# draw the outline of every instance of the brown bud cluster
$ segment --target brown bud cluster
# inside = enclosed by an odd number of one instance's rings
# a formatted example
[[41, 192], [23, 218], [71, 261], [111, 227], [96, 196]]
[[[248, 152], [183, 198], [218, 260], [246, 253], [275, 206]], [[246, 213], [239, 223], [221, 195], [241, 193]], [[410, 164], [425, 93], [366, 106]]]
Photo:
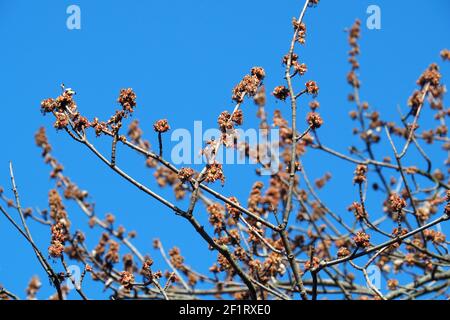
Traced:
[[339, 258], [343, 258], [349, 256], [350, 254], [350, 250], [349, 252], [348, 248], [344, 247], [340, 247], [338, 250], [337, 255]]
[[[233, 219], [237, 220], [239, 219], [240, 211], [240, 210], [227, 203], [226, 205], [226, 209]], [[229, 200], [234, 203], [238, 205], [240, 205], [239, 202], [236, 197], [230, 197]]]
[[130, 289], [133, 287], [135, 280], [133, 273], [126, 271], [124, 271], [120, 273], [120, 277], [119, 281], [122, 286], [124, 286], [125, 289]]
[[154, 131], [159, 133], [163, 133], [168, 131], [169, 129], [170, 131], [170, 127], [167, 120], [166, 119], [162, 119], [157, 121], [156, 121], [153, 126], [154, 127]]
[[212, 204], [207, 207], [207, 211], [209, 214], [209, 221], [210, 223], [214, 228], [215, 233], [219, 234], [222, 230], [224, 226], [224, 208], [220, 205], [216, 203], [215, 203], [213, 204]]
[[234, 129], [234, 125], [241, 125], [243, 122], [243, 114], [242, 110], [238, 109], [232, 114], [231, 115], [228, 111], [224, 111], [219, 115], [218, 120], [219, 129], [224, 133], [226, 133], [226, 132]]
[[46, 99], [41, 102], [41, 110], [45, 115], [45, 113], [60, 112], [66, 112], [64, 111], [74, 112], [76, 109], [76, 105], [73, 99], [73, 91], [65, 90], [62, 94], [55, 99], [51, 98]]
[[61, 256], [64, 251], [64, 244], [66, 240], [66, 231], [63, 224], [61, 223], [57, 223], [51, 226], [51, 244], [49, 248], [48, 249], [49, 255], [54, 258], [57, 258], [62, 257]]
[[392, 193], [389, 198], [389, 204], [391, 211], [399, 213], [400, 212], [407, 206], [406, 201], [396, 193]]
[[353, 239], [356, 245], [356, 246], [364, 248], [366, 248], [370, 246], [370, 235], [369, 235], [364, 232], [357, 232]]
[[193, 176], [195, 172], [192, 168], [181, 168], [178, 173], [178, 178], [183, 182], [189, 181]]
[[105, 255], [105, 262], [109, 264], [111, 264], [118, 263], [120, 259], [119, 258], [119, 252], [120, 246], [117, 242], [113, 240], [109, 240], [109, 248]]
[[44, 127], [40, 127], [38, 131], [36, 132], [35, 137], [35, 141], [36, 145], [42, 149], [42, 156], [44, 157], [49, 153], [52, 151], [51, 145], [49, 143], [47, 138], [46, 131]]
[[214, 162], [212, 163], [207, 165], [206, 168], [205, 181], [208, 182], [214, 182], [218, 180], [220, 180], [224, 185], [225, 181], [225, 177], [223, 171], [222, 164], [216, 163], [218, 162]]
[[130, 88], [126, 88], [128, 89], [121, 89], [118, 101], [121, 105], [126, 113], [133, 113], [134, 109], [136, 106], [136, 95], [132, 89]]
[[170, 261], [174, 267], [175, 268], [180, 270], [184, 270], [185, 269], [184, 262], [184, 258], [181, 254], [181, 252], [179, 248], [177, 247], [173, 247], [173, 248], [169, 250]]
[[441, 58], [445, 61], [450, 61], [450, 50], [446, 49], [443, 49], [440, 54]]
[[360, 184], [366, 181], [366, 175], [368, 171], [368, 169], [366, 165], [358, 165], [355, 171], [354, 172], [354, 180], [353, 178], [354, 183], [359, 184]]
[[360, 82], [356, 73], [356, 70], [359, 69], [359, 63], [356, 58], [360, 54], [360, 49], [358, 44], [358, 40], [360, 36], [360, 28], [361, 24], [360, 20], [356, 20], [355, 22], [349, 30], [348, 33], [349, 34], [348, 41], [350, 45], [351, 49], [349, 52], [349, 61], [352, 67], [351, 71], [347, 75], [347, 81], [352, 87], [356, 88], [360, 88]]
[[300, 44], [304, 44], [306, 40], [305, 41], [306, 35], [306, 26], [303, 22], [299, 22], [296, 17], [292, 18], [292, 24], [297, 33], [297, 37], [296, 42], [297, 40]]
[[305, 261], [304, 267], [305, 271], [318, 268], [320, 263], [320, 259], [318, 257], [314, 257], [306, 262]]
[[312, 129], [317, 129], [321, 127], [323, 123], [323, 121], [319, 113], [313, 112], [309, 112], [307, 116], [307, 122]]
[[392, 291], [392, 290], [396, 290], [398, 288], [398, 284], [399, 284], [398, 280], [394, 279], [389, 279], [387, 282], [388, 289]]
[[319, 90], [319, 88], [316, 82], [311, 80], [311, 81], [306, 82], [305, 86], [308, 94], [310, 94], [316, 96], [318, 94]]
[[368, 215], [361, 204], [357, 202], [354, 202], [348, 209], [350, 210], [348, 211], [353, 211], [354, 214], [356, 219], [360, 221], [361, 220], [363, 220], [368, 217]]
[[36, 299], [36, 295], [40, 288], [41, 288], [42, 284], [38, 276], [33, 276], [29, 282], [27, 288], [26, 287], [27, 298], [28, 300], [32, 300]]
[[272, 95], [276, 98], [280, 100], [286, 100], [286, 98], [290, 95], [289, 90], [289, 89], [284, 86], [279, 86], [275, 87], [272, 93]]
[[243, 101], [245, 95], [252, 97], [256, 95], [258, 88], [261, 84], [265, 76], [265, 72], [263, 68], [259, 67], [253, 67], [250, 74], [246, 75], [240, 83], [233, 88], [232, 93], [232, 98], [235, 102], [240, 103]]

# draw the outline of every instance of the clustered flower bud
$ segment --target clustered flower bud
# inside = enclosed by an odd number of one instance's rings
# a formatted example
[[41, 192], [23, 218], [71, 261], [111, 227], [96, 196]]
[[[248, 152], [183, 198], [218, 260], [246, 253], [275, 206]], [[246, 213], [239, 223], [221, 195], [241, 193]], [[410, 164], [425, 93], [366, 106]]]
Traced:
[[263, 68], [261, 67], [253, 67], [251, 70], [251, 74], [252, 76], [256, 76], [260, 81], [264, 79], [265, 77], [265, 72]]
[[226, 133], [226, 132], [234, 129], [234, 125], [241, 125], [243, 122], [243, 115], [242, 110], [238, 109], [231, 115], [228, 111], [224, 111], [219, 115], [218, 120], [219, 129], [224, 133]]
[[430, 229], [428, 229], [423, 231], [426, 240], [429, 240], [436, 244], [441, 244], [445, 243], [446, 239], [446, 235], [441, 232]]
[[154, 130], [155, 132], [162, 133], [166, 132], [171, 129], [170, 128], [170, 127], [167, 120], [166, 119], [162, 119], [157, 121], [156, 121], [154, 125], [153, 124]]
[[231, 120], [237, 125], [242, 125], [243, 123], [243, 113], [241, 109], [237, 109], [232, 115]]
[[261, 84], [265, 76], [265, 72], [263, 68], [259, 67], [253, 67], [250, 74], [246, 75], [240, 83], [233, 88], [232, 93], [232, 98], [235, 102], [240, 103], [243, 101], [245, 95], [252, 97], [256, 95], [258, 88]]
[[49, 255], [54, 258], [57, 258], [62, 257], [61, 256], [64, 251], [64, 243], [66, 239], [66, 231], [63, 224], [61, 223], [57, 223], [51, 226], [51, 244], [49, 248], [48, 249]]
[[109, 225], [113, 225], [115, 221], [115, 216], [113, 214], [109, 213], [106, 216], [105, 222]]
[[71, 227], [70, 226], [70, 222], [68, 219], [68, 215], [66, 211], [60, 195], [57, 190], [53, 189], [49, 191], [48, 199], [50, 211], [50, 218], [56, 223], [60, 223], [66, 227], [67, 228]]
[[274, 97], [280, 100], [286, 100], [286, 98], [290, 95], [289, 90], [289, 89], [284, 86], [278, 86], [276, 87], [275, 87], [272, 93]]
[[184, 270], [186, 269], [184, 265], [184, 258], [181, 254], [181, 252], [179, 248], [177, 247], [173, 247], [173, 248], [169, 250], [170, 261], [171, 263], [174, 267], [175, 268], [179, 270]]
[[320, 107], [320, 103], [316, 100], [314, 100], [310, 102], [309, 105], [310, 109], [313, 111], [314, 111]]
[[57, 129], [62, 129], [66, 128], [69, 124], [69, 119], [67, 115], [63, 112], [56, 112], [55, 114], [56, 120], [54, 124], [54, 127]]
[[[427, 93], [431, 94], [429, 98], [431, 107], [439, 109], [439, 102], [446, 90], [444, 86], [440, 84], [441, 74], [440, 75], [438, 64], [432, 63], [421, 75], [417, 81], [417, 85], [420, 86], [420, 90], [415, 90], [411, 96], [408, 101], [408, 104], [411, 108], [412, 115], [416, 115], [420, 107], [424, 102], [424, 98]], [[428, 85], [428, 89], [426, 93], [424, 90], [426, 85]]]
[[[227, 203], [226, 204], [226, 208], [228, 212], [231, 216], [233, 219], [237, 220], [239, 219], [240, 211], [240, 210]], [[239, 202], [236, 197], [230, 197], [229, 200], [234, 203], [238, 205], [240, 205]]]
[[366, 165], [362, 165], [362, 163], [360, 166], [359, 164], [354, 172], [354, 180], [353, 178], [354, 183], [359, 184], [360, 184], [366, 181], [366, 175], [368, 171], [368, 169]]
[[[318, 189], [321, 189], [331, 180], [332, 176], [330, 172], [326, 172], [322, 177], [315, 180], [315, 184]], [[300, 171], [301, 169], [300, 165], [297, 161], [295, 164], [296, 167], [296, 171]]]
[[215, 233], [219, 234], [222, 230], [224, 226], [223, 224], [224, 222], [224, 208], [220, 205], [216, 203], [213, 203], [207, 207], [207, 211], [209, 214], [209, 221], [210, 223], [214, 228]]
[[124, 268], [125, 271], [134, 272], [135, 268], [135, 267], [133, 259], [133, 255], [129, 253], [127, 254], [125, 254], [122, 259]]
[[398, 280], [394, 279], [389, 279], [387, 282], [388, 289], [392, 291], [392, 290], [396, 290], [398, 288], [398, 284], [399, 284]]
[[[131, 141], [136, 144], [140, 144], [143, 134], [143, 132], [139, 125], [139, 121], [137, 120], [133, 120], [128, 127], [128, 132], [127, 134]], [[147, 150], [150, 146], [148, 143], [146, 146]]]
[[296, 42], [297, 40], [300, 44], [304, 44], [306, 40], [305, 41], [306, 35], [306, 26], [303, 22], [299, 22], [296, 17], [292, 18], [292, 24], [294, 28], [297, 32], [297, 37]]
[[351, 86], [355, 88], [359, 88], [360, 87], [360, 83], [358, 78], [354, 70], [351, 70], [347, 75], [347, 81]]
[[221, 180], [222, 184], [223, 185], [225, 181], [225, 177], [223, 171], [222, 164], [216, 163], [218, 162], [214, 162], [210, 164], [207, 164], [206, 168], [205, 181], [208, 182], [214, 182], [218, 180]]
[[307, 65], [303, 63], [300, 64], [298, 61], [294, 61], [292, 64], [292, 67], [293, 65], [295, 71], [302, 76], [306, 73], [308, 69], [307, 70]]
[[128, 113], [132, 113], [133, 112], [136, 105], [136, 95], [132, 89], [128, 88], [129, 89], [121, 89], [118, 101], [121, 105], [122, 106], [124, 111]]
[[389, 198], [389, 204], [391, 211], [399, 213], [407, 206], [406, 201], [396, 193], [392, 193]]
[[339, 258], [343, 258], [349, 256], [350, 254], [350, 250], [349, 252], [348, 248], [344, 247], [340, 247], [338, 250], [337, 255]]
[[318, 113], [314, 112], [309, 112], [307, 116], [307, 122], [311, 127], [313, 129], [317, 129], [321, 127], [323, 123], [323, 121], [321, 117]]
[[119, 253], [120, 245], [116, 241], [110, 240], [109, 241], [109, 248], [105, 255], [105, 262], [109, 264], [111, 264], [118, 263], [120, 259], [119, 258]]
[[82, 116], [78, 113], [74, 115], [72, 119], [74, 127], [76, 131], [81, 131], [89, 127], [90, 127], [91, 124], [90, 123], [86, 117]]
[[47, 98], [49, 99], [44, 99], [41, 103], [41, 109], [43, 113], [54, 112], [52, 111], [56, 108], [56, 104], [54, 99], [52, 98]]
[[305, 86], [306, 86], [307, 93], [316, 96], [318, 94], [319, 90], [319, 88], [316, 82], [311, 80], [311, 81], [306, 82]]
[[353, 239], [356, 245], [356, 246], [364, 248], [366, 248], [370, 246], [370, 235], [369, 235], [364, 232], [357, 232]]
[[256, 95], [254, 97], [254, 102], [257, 106], [261, 107], [265, 106], [266, 102], [266, 94], [265, 87], [266, 86], [262, 85], [259, 90], [258, 90]]
[[160, 165], [154, 173], [154, 177], [155, 177], [157, 182], [160, 187], [165, 187], [166, 185], [170, 185], [170, 186], [174, 185], [177, 180], [178, 176], [175, 172], [166, 167]]
[[435, 64], [433, 63], [427, 68], [419, 78], [417, 81], [417, 84], [422, 87], [424, 87], [426, 83], [430, 83], [430, 85], [435, 87], [439, 85], [440, 83], [441, 76], [439, 72], [439, 67]]
[[368, 217], [368, 215], [361, 204], [357, 202], [354, 202], [348, 209], [350, 210], [348, 211], [353, 211], [354, 214], [356, 219], [360, 221], [363, 220]]
[[70, 90], [65, 90], [62, 94], [55, 99], [50, 98], [46, 99], [41, 102], [41, 110], [44, 114], [47, 113], [51, 113], [56, 111], [61, 112], [69, 111], [70, 112], [75, 112], [76, 108], [76, 105], [73, 99], [74, 92]]
[[360, 20], [356, 20], [348, 32], [349, 34], [348, 41], [350, 45], [351, 49], [349, 53], [349, 61], [352, 67], [351, 71], [347, 75], [347, 81], [352, 87], [356, 88], [360, 88], [360, 82], [356, 73], [356, 70], [359, 69], [359, 64], [356, 58], [359, 55], [360, 51], [358, 43], [358, 40], [360, 36], [360, 28], [361, 24]]
[[122, 286], [124, 286], [125, 289], [130, 289], [133, 287], [135, 280], [133, 273], [126, 271], [124, 271], [120, 273], [120, 277], [119, 281]]
[[289, 57], [291, 58], [290, 62], [290, 66], [292, 66], [293, 67], [295, 72], [294, 75], [298, 73], [299, 74], [302, 76], [307, 72], [307, 68], [306, 64], [298, 62], [298, 55], [294, 53], [290, 54], [292, 55], [287, 54], [283, 57], [282, 62], [285, 66], [286, 65], [289, 63]]
[[189, 181], [193, 176], [195, 172], [192, 168], [181, 168], [178, 173], [178, 178], [183, 182]]
[[73, 128], [77, 131], [81, 131], [93, 125], [84, 117], [77, 111], [77, 107], [72, 95], [76, 93], [70, 89], [65, 89], [63, 93], [55, 99], [51, 98], [46, 99], [41, 102], [41, 110], [43, 114], [49, 113], [53, 113], [55, 117], [55, 121], [54, 126], [58, 130], [67, 128], [72, 121]]
[[29, 282], [27, 287], [26, 290], [27, 296], [27, 300], [32, 300], [36, 299], [36, 295], [40, 288], [41, 288], [42, 284], [38, 276], [33, 276]]
[[91, 125], [94, 129], [97, 136], [100, 136], [107, 128], [107, 126], [105, 122], [100, 122], [98, 118], [94, 118], [94, 119], [91, 124]]
[[445, 61], [450, 61], [450, 50], [446, 49], [443, 49], [440, 54], [442, 59]]
[[446, 201], [447, 203], [444, 210], [447, 215], [450, 215], [450, 190], [447, 190], [446, 195]]
[[44, 127], [40, 127], [38, 131], [36, 132], [35, 137], [35, 141], [36, 145], [42, 149], [42, 156], [44, 157], [48, 155], [52, 150], [51, 146], [48, 141], [45, 128]]
[[307, 271], [313, 269], [314, 269], [318, 268], [320, 263], [320, 259], [317, 257], [313, 257], [311, 262], [311, 259], [305, 262], [304, 267], [306, 272]]
[[152, 281], [154, 277], [151, 268], [153, 264], [154, 263], [152, 259], [148, 258], [144, 261], [144, 262], [141, 269], [141, 273], [144, 277], [146, 279], [151, 282]]
[[298, 60], [298, 55], [295, 53], [290, 54], [292, 55], [287, 54], [283, 56], [282, 61], [283, 64], [286, 65], [287, 65], [289, 61], [289, 56], [291, 59], [291, 64], [293, 64], [293, 62], [297, 62]]

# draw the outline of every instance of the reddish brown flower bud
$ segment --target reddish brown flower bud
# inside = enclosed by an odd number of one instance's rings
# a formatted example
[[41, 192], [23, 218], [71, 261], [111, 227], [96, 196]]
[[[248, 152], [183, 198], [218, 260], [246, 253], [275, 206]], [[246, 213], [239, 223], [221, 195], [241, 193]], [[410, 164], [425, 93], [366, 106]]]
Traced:
[[126, 289], [130, 289], [133, 287], [135, 279], [133, 274], [132, 273], [127, 271], [124, 271], [120, 273], [120, 277], [119, 281], [121, 285], [125, 287]]
[[363, 232], [357, 232], [353, 239], [355, 243], [358, 247], [366, 248], [366, 247], [370, 246], [370, 235], [367, 234]]
[[163, 133], [168, 131], [169, 129], [170, 131], [170, 127], [167, 120], [166, 119], [163, 119], [156, 121], [154, 125], [154, 130], [159, 133]]
[[366, 181], [366, 175], [368, 171], [368, 169], [366, 165], [358, 165], [355, 171], [354, 172], [354, 180], [353, 178], [354, 183], [360, 184]]
[[121, 89], [118, 101], [122, 106], [124, 111], [131, 113], [134, 111], [134, 107], [136, 106], [136, 95], [132, 89], [128, 88], [129, 89]]
[[308, 124], [310, 125], [312, 129], [317, 129], [321, 127], [323, 123], [323, 121], [320, 115], [321, 114], [319, 114], [315, 112], [309, 112], [306, 119]]
[[390, 195], [389, 200], [390, 209], [394, 212], [400, 212], [407, 206], [406, 201], [397, 194], [395, 193], [394, 193]]
[[178, 178], [183, 182], [189, 181], [192, 177], [193, 176], [195, 171], [191, 168], [181, 168], [178, 173]]
[[350, 255], [350, 251], [346, 247], [342, 247], [338, 249], [337, 256], [340, 258], [342, 258]]
[[317, 95], [319, 91], [319, 88], [316, 82], [314, 81], [308, 81], [305, 85], [308, 94]]
[[284, 100], [283, 101], [289, 96], [289, 90], [284, 86], [279, 86], [275, 87], [272, 93], [274, 97], [280, 100]]

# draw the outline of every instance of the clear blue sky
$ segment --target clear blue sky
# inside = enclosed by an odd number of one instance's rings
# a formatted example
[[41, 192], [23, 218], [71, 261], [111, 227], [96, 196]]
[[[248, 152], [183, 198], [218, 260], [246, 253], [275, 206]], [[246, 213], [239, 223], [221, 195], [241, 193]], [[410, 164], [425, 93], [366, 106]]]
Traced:
[[[206, 271], [215, 257], [187, 223], [129, 185], [67, 136], [52, 129], [52, 120], [40, 115], [39, 106], [41, 99], [58, 96], [62, 82], [78, 91], [76, 98], [81, 111], [90, 118], [96, 116], [105, 119], [115, 110], [119, 89], [132, 86], [138, 96], [136, 115], [153, 145], [158, 145], [151, 126], [156, 119], [168, 118], [172, 128], [192, 128], [194, 120], [202, 120], [204, 127], [215, 127], [218, 113], [232, 108], [231, 89], [255, 64], [264, 67], [267, 74], [265, 83], [268, 90], [283, 83], [282, 56], [287, 52], [292, 32], [291, 19], [299, 13], [303, 1], [236, 0], [220, 1], [195, 0], [189, 1], [117, 1], [48, 1], [0, 0], [0, 38], [2, 42], [0, 53], [0, 77], [2, 121], [1, 130], [3, 147], [0, 156], [0, 184], [9, 189], [8, 161], [13, 161], [24, 206], [46, 208], [48, 191], [53, 184], [34, 144], [33, 134], [41, 125], [46, 127], [57, 158], [64, 164], [66, 173], [82, 188], [89, 190], [100, 216], [111, 211], [126, 228], [138, 231], [137, 246], [153, 256], [159, 265], [161, 260], [151, 247], [152, 238], [159, 237], [167, 248], [178, 244], [190, 265]], [[415, 82], [420, 74], [431, 62], [440, 61], [439, 51], [450, 46], [450, 4], [447, 0], [421, 1], [354, 0], [336, 1], [322, 0], [317, 8], [308, 11], [305, 20], [308, 28], [307, 45], [299, 51], [301, 58], [310, 68], [305, 78], [316, 80], [320, 86], [321, 113], [326, 123], [321, 130], [321, 139], [342, 152], [352, 137], [350, 120], [347, 115], [352, 107], [346, 100], [349, 89], [345, 78], [349, 67], [347, 60], [347, 35], [342, 31], [357, 18], [363, 19], [360, 62], [361, 66], [362, 98], [391, 120], [397, 119], [396, 106], [401, 105], [405, 111], [407, 98], [416, 87]], [[22, 296], [28, 281], [34, 273], [45, 277], [26, 242], [0, 216], [0, 283]], [[327, 171], [336, 172], [323, 197], [333, 209], [342, 210], [356, 199], [356, 191], [351, 184], [353, 166], [345, 164], [340, 168], [324, 154], [312, 153], [304, 159], [312, 179], [320, 177]], [[227, 182], [222, 192], [236, 195], [245, 202], [248, 190], [255, 180], [252, 166], [226, 167]], [[119, 152], [119, 162], [131, 174], [156, 187], [141, 158], [130, 152]], [[381, 30], [365, 29], [366, 9], [369, 4], [380, 5], [383, 24]], [[66, 25], [66, 8], [72, 4], [80, 5], [82, 15], [81, 30], [67, 30]], [[31, 230], [44, 252], [49, 242], [49, 232], [40, 226], [32, 225]], [[86, 218], [73, 206], [69, 206], [71, 217], [79, 228], [86, 226]], [[244, 109], [247, 127], [255, 126], [254, 116], [256, 108], [248, 102]], [[288, 112], [288, 105], [269, 99], [268, 112], [278, 108]], [[40, 297], [45, 298], [51, 292], [45, 280]], [[450, 77], [450, 65], [445, 65], [442, 70], [445, 82]], [[302, 100], [299, 108], [304, 111], [308, 100]], [[300, 114], [299, 125], [303, 126], [304, 113]], [[98, 238], [91, 238], [89, 243], [94, 246]]]

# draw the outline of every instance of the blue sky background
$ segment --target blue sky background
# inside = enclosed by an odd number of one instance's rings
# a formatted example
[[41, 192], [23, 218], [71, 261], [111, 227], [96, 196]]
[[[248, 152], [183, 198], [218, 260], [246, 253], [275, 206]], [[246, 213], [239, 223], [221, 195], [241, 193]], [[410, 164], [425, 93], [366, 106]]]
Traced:
[[[95, 116], [106, 119], [114, 112], [119, 89], [131, 86], [138, 95], [136, 115], [153, 146], [158, 144], [151, 126], [157, 119], [168, 118], [172, 128], [192, 129], [194, 120], [202, 120], [204, 127], [215, 127], [218, 113], [232, 109], [231, 90], [252, 67], [258, 65], [265, 68], [267, 76], [265, 82], [267, 91], [284, 82], [281, 58], [287, 51], [292, 34], [291, 18], [299, 13], [303, 1], [234, 0], [222, 1], [195, 0], [191, 1], [98, 1], [12, 1], [0, 0], [0, 38], [2, 42], [0, 53], [0, 84], [2, 119], [1, 132], [3, 148], [0, 154], [0, 184], [9, 189], [8, 161], [13, 161], [23, 206], [46, 208], [48, 190], [54, 186], [32, 137], [39, 126], [45, 126], [56, 157], [65, 165], [65, 173], [82, 188], [89, 190], [99, 216], [111, 211], [127, 229], [139, 232], [136, 243], [142, 252], [151, 254], [160, 266], [160, 257], [152, 248], [152, 238], [159, 237], [166, 248], [179, 245], [189, 265], [206, 271], [215, 257], [187, 223], [138, 191], [102, 164], [86, 149], [52, 127], [52, 119], [40, 115], [39, 106], [41, 99], [58, 96], [62, 82], [76, 90], [79, 108], [90, 120]], [[388, 120], [398, 120], [396, 106], [407, 110], [406, 101], [416, 87], [415, 80], [432, 61], [440, 62], [439, 51], [450, 46], [450, 2], [443, 0], [427, 1], [328, 1], [322, 0], [317, 8], [308, 10], [305, 20], [308, 28], [307, 45], [297, 51], [310, 70], [296, 86], [310, 79], [316, 80], [320, 87], [320, 111], [326, 123], [320, 132], [322, 142], [344, 152], [353, 137], [348, 113], [353, 107], [345, 100], [350, 90], [345, 78], [349, 68], [347, 61], [347, 34], [342, 31], [357, 18], [363, 19], [360, 65], [362, 100], [367, 101]], [[0, 283], [23, 297], [25, 288], [32, 275], [37, 274], [44, 278], [31, 249], [4, 219], [0, 217]], [[354, 165], [333, 161], [323, 153], [312, 152], [303, 160], [312, 180], [331, 170], [334, 174], [329, 186], [321, 194], [331, 208], [341, 212], [358, 196], [351, 182]], [[235, 195], [245, 203], [251, 186], [255, 180], [254, 167], [247, 166], [226, 166], [227, 182], [223, 190], [224, 194]], [[133, 153], [120, 150], [117, 162], [132, 175], [156, 189], [150, 171], [144, 168], [144, 160]], [[380, 5], [383, 24], [381, 30], [365, 29], [366, 9], [370, 4]], [[81, 7], [82, 30], [67, 30], [66, 25], [66, 8], [73, 3]], [[49, 231], [30, 222], [34, 237], [44, 252], [49, 242]], [[244, 106], [245, 120], [244, 129], [256, 126], [254, 104], [248, 101]], [[85, 228], [87, 219], [75, 206], [67, 205], [74, 225]], [[289, 106], [269, 98], [267, 110], [281, 109], [288, 115]], [[300, 101], [299, 127], [303, 127], [308, 98]], [[38, 297], [45, 298], [52, 292], [44, 280], [45, 286]], [[425, 113], [422, 125], [438, 125]], [[444, 81], [449, 78], [450, 67], [447, 63], [442, 69]], [[409, 163], [424, 165], [417, 157], [410, 157]], [[445, 157], [432, 153], [437, 163], [441, 164]], [[109, 154], [109, 146], [94, 140], [104, 150]], [[92, 248], [98, 240], [97, 236], [88, 240]], [[204, 222], [205, 211], [201, 210], [198, 214]], [[385, 154], [387, 149], [379, 149], [376, 154]], [[222, 189], [218, 183], [214, 189]]]

